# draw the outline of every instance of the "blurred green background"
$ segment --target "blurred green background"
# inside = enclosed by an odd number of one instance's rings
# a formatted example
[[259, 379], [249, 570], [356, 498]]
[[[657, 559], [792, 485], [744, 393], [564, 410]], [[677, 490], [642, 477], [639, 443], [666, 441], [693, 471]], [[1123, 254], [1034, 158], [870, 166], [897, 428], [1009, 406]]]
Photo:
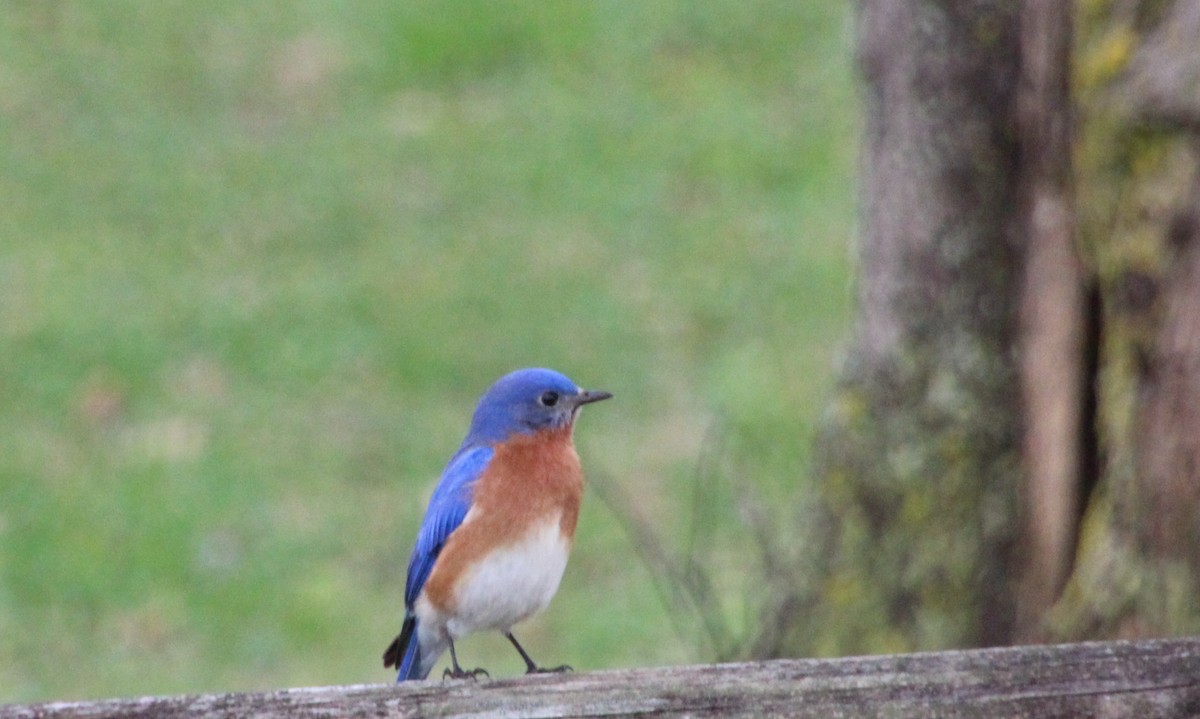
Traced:
[[[399, 626], [404, 568], [428, 492], [464, 433], [476, 397], [498, 376], [519, 366], [548, 365], [618, 398], [586, 413], [576, 437], [589, 476], [630, 496], [671, 542], [698, 538], [715, 548], [730, 625], [753, 621], [736, 488], [748, 485], [782, 513], [803, 489], [810, 435], [849, 316], [854, 162], [858, 117], [853, 80], [851, 6], [840, 1], [497, 2], [13, 2], [0, 10], [0, 702], [390, 681], [379, 656]], [[663, 601], [612, 510], [589, 494], [570, 566], [551, 610], [517, 632], [536, 659], [586, 669], [709, 660], [703, 644]], [[505, 676], [523, 665], [500, 636], [464, 641], [460, 657]], [[717, 477], [702, 494], [692, 490], [700, 474]]]

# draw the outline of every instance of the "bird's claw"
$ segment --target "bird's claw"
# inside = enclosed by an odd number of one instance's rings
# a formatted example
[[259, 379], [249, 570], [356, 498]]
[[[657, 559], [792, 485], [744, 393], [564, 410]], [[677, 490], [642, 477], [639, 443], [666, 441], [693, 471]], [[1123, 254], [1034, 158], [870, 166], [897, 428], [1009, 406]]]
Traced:
[[464, 670], [458, 667], [451, 668], [447, 667], [443, 673], [443, 681], [448, 678], [453, 679], [465, 679], [478, 680], [479, 676], [482, 676], [490, 678], [490, 674], [484, 668], [477, 668], [470, 670]]
[[534, 666], [527, 669], [527, 674], [539, 674], [562, 673], [570, 672], [574, 671], [573, 667], [564, 664], [557, 667], [551, 668], [538, 667]]

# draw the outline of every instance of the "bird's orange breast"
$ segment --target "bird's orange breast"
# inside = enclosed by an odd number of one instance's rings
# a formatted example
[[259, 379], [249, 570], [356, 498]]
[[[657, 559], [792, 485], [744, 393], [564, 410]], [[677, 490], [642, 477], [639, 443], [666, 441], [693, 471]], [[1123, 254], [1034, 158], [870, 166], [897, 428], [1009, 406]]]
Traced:
[[529, 435], [519, 434], [494, 447], [495, 453], [474, 486], [471, 508], [464, 522], [451, 534], [437, 560], [423, 591], [438, 610], [451, 611], [454, 604], [454, 587], [458, 580], [470, 567], [493, 551], [519, 542], [548, 519], [557, 516], [563, 537], [569, 545], [574, 535], [583, 493], [583, 472], [568, 427]]

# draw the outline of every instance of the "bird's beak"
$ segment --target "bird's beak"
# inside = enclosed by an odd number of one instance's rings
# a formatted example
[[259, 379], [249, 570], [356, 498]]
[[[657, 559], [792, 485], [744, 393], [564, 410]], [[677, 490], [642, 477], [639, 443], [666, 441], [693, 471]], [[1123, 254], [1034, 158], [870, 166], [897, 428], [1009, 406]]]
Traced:
[[576, 397], [576, 406], [579, 406], [608, 399], [614, 396], [610, 393], [605, 391], [593, 390], [582, 390]]

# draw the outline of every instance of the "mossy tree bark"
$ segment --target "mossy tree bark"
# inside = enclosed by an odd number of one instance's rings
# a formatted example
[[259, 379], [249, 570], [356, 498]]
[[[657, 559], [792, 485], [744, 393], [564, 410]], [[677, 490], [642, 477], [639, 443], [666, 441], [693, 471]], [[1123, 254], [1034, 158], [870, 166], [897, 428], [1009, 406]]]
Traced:
[[858, 322], [817, 445], [816, 509], [806, 508], [805, 580], [781, 602], [756, 648], [758, 654], [876, 652], [1044, 639], [1148, 635], [1200, 630], [1200, 185], [1196, 152], [1200, 119], [1200, 2], [1085, 0], [1073, 19], [1070, 4], [1027, 1], [860, 0], [860, 60], [866, 84]]
[[1200, 3], [1195, 0], [1120, 2], [1101, 0], [1080, 5], [1075, 86], [1081, 119], [1076, 159], [1081, 247], [1095, 273], [1101, 299], [1097, 421], [1101, 472], [1085, 514], [1073, 577], [1040, 628], [1049, 638], [1141, 636], [1200, 632], [1200, 152]]
[[1013, 481], [1019, 470], [1018, 318], [1021, 249], [1017, 240], [1019, 148], [1012, 121], [1020, 66], [1018, 5], [998, 0], [951, 4], [937, 0], [861, 0], [859, 14], [860, 62], [866, 85], [866, 126], [861, 171], [862, 217], [857, 327], [817, 444], [818, 518], [808, 544], [813, 565], [803, 571], [821, 579], [809, 588], [787, 644], [815, 653], [906, 651], [918, 648], [1004, 643], [1011, 634], [1015, 613], [1010, 566], [1019, 514]]

